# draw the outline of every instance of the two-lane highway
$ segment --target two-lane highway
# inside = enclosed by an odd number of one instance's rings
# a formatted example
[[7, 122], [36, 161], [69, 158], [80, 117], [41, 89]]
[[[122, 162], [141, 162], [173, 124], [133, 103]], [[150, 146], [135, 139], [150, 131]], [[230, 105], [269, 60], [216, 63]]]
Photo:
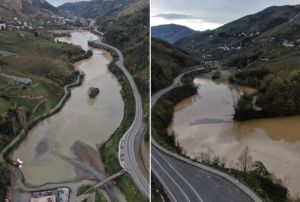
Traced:
[[[135, 116], [134, 120], [132, 124], [122, 138], [119, 144], [119, 158], [121, 166], [129, 173], [137, 185], [140, 189], [142, 191], [148, 196], [150, 191], [149, 185], [149, 181], [144, 175], [142, 171], [139, 167], [136, 157], [135, 150], [136, 144], [135, 140], [139, 138], [143, 133], [145, 125], [143, 121], [143, 109], [141, 96], [138, 89], [136, 84], [132, 76], [124, 65], [124, 57], [121, 51], [114, 47], [107, 44], [103, 43], [101, 39], [94, 42], [105, 46], [114, 51], [118, 54], [118, 59], [115, 63], [123, 72], [127, 78], [131, 86], [133, 93], [135, 101]], [[101, 34], [98, 30], [94, 27], [95, 31]]]
[[[224, 173], [190, 160], [166, 150], [160, 146], [152, 138], [151, 155], [152, 171], [161, 183], [163, 186], [170, 200], [174, 202], [254, 202], [252, 201], [262, 202], [252, 191], [232, 177]], [[177, 77], [176, 77], [172, 85], [158, 92], [152, 96], [152, 102], [151, 107], [154, 106], [161, 96], [173, 89], [182, 85], [181, 78], [186, 74], [195, 71], [203, 70], [201, 68], [188, 69]]]

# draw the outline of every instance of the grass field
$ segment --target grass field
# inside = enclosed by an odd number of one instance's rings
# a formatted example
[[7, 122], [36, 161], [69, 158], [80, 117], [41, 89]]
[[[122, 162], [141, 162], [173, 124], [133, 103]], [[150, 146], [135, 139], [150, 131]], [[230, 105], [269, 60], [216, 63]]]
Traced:
[[[110, 175], [115, 173], [121, 170], [121, 167], [119, 163], [118, 154], [118, 148], [119, 142], [122, 137], [132, 123], [134, 119], [135, 109], [132, 91], [131, 87], [128, 81], [124, 75], [119, 68], [114, 68], [114, 66], [109, 67], [109, 68], [117, 78], [122, 87], [122, 91], [121, 92], [125, 106], [124, 113], [124, 117], [121, 124], [117, 130], [113, 133], [111, 137], [100, 149], [101, 157], [105, 166], [106, 172]], [[143, 195], [135, 184], [129, 174], [125, 174], [116, 180], [118, 186], [126, 197], [127, 201], [138, 202], [148, 201], [148, 199]]]
[[4, 113], [4, 112], [8, 111], [8, 110], [12, 104], [11, 102], [2, 98], [0, 98], [0, 114]]
[[0, 50], [0, 56], [15, 56], [16, 54], [15, 53], [3, 50]]
[[[16, 32], [4, 31], [0, 33], [0, 73], [31, 79], [33, 83], [25, 86], [17, 84], [11, 79], [6, 79], [1, 77], [0, 86], [1, 91], [0, 104], [0, 115], [2, 117], [0, 124], [0, 150], [16, 136], [12, 131], [12, 124], [10, 120], [14, 115], [16, 120], [20, 120], [18, 110], [22, 106], [26, 111], [24, 120], [30, 121], [41, 116], [55, 106], [63, 96], [64, 92], [63, 87], [68, 84], [72, 83], [76, 77], [75, 70], [69, 60], [70, 57], [82, 54], [82, 49], [76, 46], [63, 43], [57, 43], [52, 39], [46, 36], [34, 37], [34, 33], [18, 31]], [[18, 133], [24, 125], [20, 123], [16, 123]]]
[[86, 192], [86, 191], [92, 187], [91, 185], [82, 185], [82, 186], [78, 188], [76, 195], [78, 196]]
[[100, 192], [96, 192], [95, 198], [95, 202], [106, 202], [107, 201], [104, 197]]

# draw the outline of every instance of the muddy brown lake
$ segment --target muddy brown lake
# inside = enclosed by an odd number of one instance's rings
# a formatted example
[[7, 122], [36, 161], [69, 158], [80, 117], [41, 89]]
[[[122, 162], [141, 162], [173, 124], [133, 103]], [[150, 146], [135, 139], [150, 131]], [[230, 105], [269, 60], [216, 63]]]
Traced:
[[244, 91], [252, 91], [252, 89], [229, 85], [226, 80], [212, 81], [210, 73], [194, 79], [194, 83], [198, 90], [196, 95], [186, 99], [176, 105], [172, 123], [169, 128], [175, 135], [177, 143], [182, 147], [184, 153], [188, 156], [194, 159], [200, 159], [202, 153], [210, 153], [226, 159], [226, 165], [229, 167], [237, 167], [238, 157], [243, 149], [248, 146], [254, 161], [261, 161], [269, 171], [274, 173], [276, 177], [282, 179], [292, 195], [300, 194], [300, 116], [254, 120], [242, 122], [236, 122], [232, 120], [234, 112], [233, 105], [236, 89]]
[[[46, 183], [55, 183], [75, 180], [77, 176], [76, 168], [67, 159], [76, 157], [71, 147], [80, 142], [97, 151], [97, 146], [109, 139], [109, 138], [122, 121], [124, 110], [124, 104], [120, 93], [121, 87], [115, 77], [108, 70], [107, 65], [111, 62], [112, 58], [107, 52], [97, 49], [93, 49], [93, 56], [89, 59], [81, 61], [75, 64], [76, 68], [85, 73], [85, 78], [82, 85], [73, 89], [71, 97], [60, 112], [43, 121], [31, 130], [27, 137], [13, 153], [13, 159], [19, 158], [24, 161], [22, 169], [26, 182], [33, 185], [40, 185]], [[72, 31], [71, 37], [59, 38], [59, 40], [76, 45], [80, 45], [85, 51], [89, 48], [87, 42], [90, 40], [95, 40], [99, 38], [90, 32], [84, 31]], [[91, 86], [99, 88], [100, 92], [98, 96], [94, 99], [90, 99], [87, 93]]]

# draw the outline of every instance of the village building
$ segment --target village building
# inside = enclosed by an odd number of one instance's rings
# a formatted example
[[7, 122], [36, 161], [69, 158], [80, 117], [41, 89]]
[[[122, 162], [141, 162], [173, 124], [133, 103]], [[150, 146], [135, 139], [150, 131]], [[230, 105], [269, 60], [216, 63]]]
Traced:
[[6, 21], [0, 20], [0, 31], [3, 30], [5, 30], [7, 26], [7, 25]]
[[283, 42], [283, 46], [287, 48], [291, 48], [295, 47], [294, 43], [287, 40], [284, 40]]
[[18, 84], [21, 85], [30, 85], [32, 84], [32, 80], [28, 78], [21, 77], [10, 75], [6, 75], [8, 74], [1, 73], [2, 76], [12, 80]]

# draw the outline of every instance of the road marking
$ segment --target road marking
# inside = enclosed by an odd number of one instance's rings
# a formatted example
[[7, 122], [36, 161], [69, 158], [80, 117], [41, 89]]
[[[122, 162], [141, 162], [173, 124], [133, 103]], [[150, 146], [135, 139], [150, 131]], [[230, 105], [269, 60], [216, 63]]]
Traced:
[[153, 169], [153, 171], [158, 179], [163, 185], [166, 190], [167, 188], [167, 193], [168, 191], [169, 195], [170, 193], [175, 202], [177, 202], [176, 198], [175, 197], [171, 191], [168, 187], [169, 186], [165, 185], [162, 179], [157, 172]]
[[175, 171], [179, 176], [181, 178], [185, 181], [183, 182], [187, 182], [186, 183], [193, 191], [197, 196], [200, 201], [203, 202], [202, 198], [200, 196], [191, 184], [177, 171], [170, 163], [159, 154], [159, 152], [157, 152], [158, 156], [159, 156], [167, 163], [170, 168], [171, 166], [171, 169]]
[[190, 202], [190, 200], [186, 194], [183, 190], [178, 184], [168, 173], [167, 171], [166, 173], [166, 171], [160, 164], [152, 154], [153, 161], [154, 160], [158, 165], [166, 174], [173, 182], [182, 192], [189, 202]]
[[[103, 43], [101, 39], [96, 40], [96, 42], [101, 44], [114, 50], [119, 56], [118, 61], [115, 62], [116, 64], [126, 77], [131, 87], [132, 92], [134, 96], [135, 104], [135, 116], [133, 121], [131, 125], [125, 133], [119, 142], [118, 153], [119, 162], [122, 167], [130, 173], [133, 179], [140, 189], [141, 188], [149, 196], [149, 185], [141, 171], [138, 167], [134, 149], [134, 142], [136, 138], [139, 134], [138, 133], [141, 127], [143, 119], [143, 111], [141, 97], [137, 86], [132, 76], [127, 69], [124, 64], [124, 57], [121, 51], [114, 47], [107, 44]], [[123, 140], [123, 150], [120, 148]], [[122, 153], [124, 155], [123, 162], [121, 157]]]

